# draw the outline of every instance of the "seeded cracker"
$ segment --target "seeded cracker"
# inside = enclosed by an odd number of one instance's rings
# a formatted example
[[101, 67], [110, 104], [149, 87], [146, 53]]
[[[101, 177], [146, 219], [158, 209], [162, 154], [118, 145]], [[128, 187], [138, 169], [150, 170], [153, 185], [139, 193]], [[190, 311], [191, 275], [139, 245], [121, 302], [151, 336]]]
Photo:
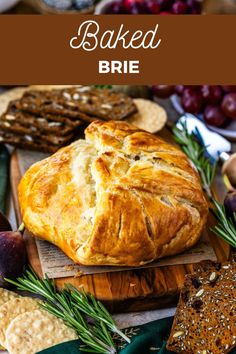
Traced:
[[20, 129], [28, 129], [28, 131], [22, 131], [22, 133], [34, 136], [36, 134], [50, 135], [54, 134], [57, 136], [65, 136], [72, 133], [76, 129], [82, 125], [82, 121], [74, 120], [74, 121], [63, 116], [57, 115], [50, 115], [50, 114], [42, 116], [20, 111], [16, 107], [18, 101], [10, 101], [7, 111], [1, 115], [0, 120], [0, 129], [4, 131], [8, 131], [12, 132], [21, 133]]
[[98, 119], [107, 120], [122, 120], [135, 113], [137, 109], [132, 99], [126, 95], [121, 93], [117, 93], [106, 89], [99, 89], [91, 87], [82, 87], [72, 87], [61, 90], [41, 91], [31, 91], [25, 92], [21, 99], [16, 105], [19, 110], [41, 115], [47, 114], [60, 115], [73, 119], [78, 119], [87, 122], [91, 122]]
[[236, 271], [236, 263], [226, 263], [222, 265], [216, 264], [204, 268], [192, 275], [187, 276], [181, 294], [170, 336], [167, 346], [168, 350], [172, 350], [176, 353], [193, 354], [225, 354], [230, 352], [236, 345]]
[[145, 130], [151, 133], [154, 133], [160, 131], [164, 126], [167, 120], [167, 115], [165, 109], [158, 105], [158, 104], [146, 99], [134, 99], [134, 102], [138, 110], [138, 112], [133, 115], [129, 118], [128, 117], [128, 122], [136, 126], [141, 129]]
[[5, 344], [6, 339], [5, 337], [6, 331], [12, 320], [16, 318], [18, 316], [26, 312], [32, 311], [38, 308], [39, 308], [39, 303], [37, 300], [27, 297], [21, 297], [10, 300], [3, 305], [0, 308], [0, 344], [5, 347], [6, 347], [6, 342]]
[[6, 347], [10, 354], [34, 354], [40, 351], [61, 343], [76, 339], [78, 338], [75, 331], [66, 326], [63, 321], [57, 318], [43, 310], [35, 310], [21, 315], [14, 319], [9, 326], [6, 332]]

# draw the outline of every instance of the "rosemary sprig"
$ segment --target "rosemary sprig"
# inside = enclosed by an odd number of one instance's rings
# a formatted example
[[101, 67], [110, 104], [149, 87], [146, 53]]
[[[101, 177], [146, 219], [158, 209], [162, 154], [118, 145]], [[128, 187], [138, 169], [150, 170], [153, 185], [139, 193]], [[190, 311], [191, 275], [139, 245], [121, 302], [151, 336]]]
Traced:
[[225, 240], [227, 243], [236, 248], [236, 214], [234, 214], [234, 219], [228, 218], [226, 211], [224, 206], [217, 201], [214, 197], [211, 189], [212, 185], [216, 172], [217, 162], [212, 164], [210, 160], [205, 155], [206, 147], [204, 147], [200, 144], [196, 134], [189, 134], [185, 123], [181, 123], [182, 125], [180, 129], [176, 126], [174, 126], [173, 131], [174, 137], [176, 141], [182, 149], [192, 162], [199, 173], [201, 180], [204, 191], [205, 190], [208, 197], [214, 207], [212, 211], [216, 218], [218, 223], [211, 230], [218, 236]]
[[192, 162], [199, 173], [201, 180], [203, 188], [207, 194], [209, 198], [212, 198], [211, 186], [214, 179], [216, 173], [217, 163], [212, 164], [210, 160], [205, 156], [206, 148], [200, 145], [196, 135], [192, 133], [189, 134], [185, 123], [181, 123], [182, 126], [180, 130], [178, 127], [174, 126], [173, 131], [174, 137], [176, 141], [181, 147], [182, 149]]
[[116, 333], [121, 337], [127, 342], [130, 343], [130, 339], [121, 331], [117, 328], [115, 323], [112, 317], [100, 301], [95, 300], [95, 299], [91, 294], [87, 294], [83, 291], [81, 292], [77, 289], [71, 285], [68, 285], [68, 289], [71, 291], [71, 295], [74, 300], [72, 302], [74, 306], [87, 315], [92, 317], [107, 327], [111, 332]]
[[214, 228], [210, 229], [216, 234], [223, 239], [233, 247], [236, 248], [236, 226], [235, 228], [236, 222], [236, 213], [234, 213], [233, 218], [229, 218], [227, 217], [225, 207], [214, 199], [212, 197], [212, 201], [214, 205], [213, 213], [218, 221], [218, 223]]
[[95, 85], [93, 86], [99, 89], [111, 89], [112, 87], [112, 85]]
[[41, 306], [50, 313], [63, 320], [67, 325], [75, 330], [78, 334], [80, 339], [84, 344], [80, 349], [93, 353], [113, 354], [117, 353], [111, 334], [113, 332], [119, 335], [128, 342], [131, 340], [121, 332], [116, 326], [111, 316], [104, 306], [90, 294], [86, 296], [85, 292], [81, 292], [69, 284], [61, 292], [57, 291], [54, 280], [49, 279], [46, 275], [46, 279], [41, 279], [31, 270], [27, 270], [23, 276], [14, 281], [10, 279], [5, 279], [10, 283], [16, 286], [20, 290], [27, 291], [42, 296], [46, 300]]

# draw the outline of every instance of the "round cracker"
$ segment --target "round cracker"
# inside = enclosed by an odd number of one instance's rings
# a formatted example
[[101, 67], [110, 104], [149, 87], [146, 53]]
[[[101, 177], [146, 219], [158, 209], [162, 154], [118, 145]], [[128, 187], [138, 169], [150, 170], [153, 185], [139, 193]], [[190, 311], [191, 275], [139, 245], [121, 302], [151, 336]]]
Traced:
[[78, 339], [75, 331], [65, 325], [63, 321], [41, 309], [39, 310], [35, 310], [31, 312], [27, 312], [15, 318], [8, 327], [6, 333], [6, 347], [10, 354], [33, 354], [58, 344], [68, 341]]
[[134, 99], [134, 102], [137, 108], [138, 112], [133, 115], [127, 119], [128, 122], [136, 126], [141, 129], [145, 130], [151, 133], [154, 133], [160, 131], [164, 126], [167, 120], [167, 114], [164, 108], [159, 105], [156, 103], [146, 99]]
[[21, 297], [20, 296], [13, 292], [2, 288], [0, 288], [0, 306], [1, 306], [5, 303], [13, 299], [17, 298]]
[[38, 300], [27, 297], [20, 297], [11, 300], [7, 302], [3, 305], [0, 308], [0, 344], [5, 347], [6, 345], [5, 340], [6, 342], [6, 331], [12, 320], [16, 318], [18, 316], [26, 312], [32, 311], [39, 308], [39, 301], [36, 301]]
[[[17, 298], [21, 297], [15, 293], [2, 288], [0, 288], [0, 306], [1, 306], [11, 300]], [[0, 351], [5, 350], [5, 348], [3, 348], [0, 344]]]

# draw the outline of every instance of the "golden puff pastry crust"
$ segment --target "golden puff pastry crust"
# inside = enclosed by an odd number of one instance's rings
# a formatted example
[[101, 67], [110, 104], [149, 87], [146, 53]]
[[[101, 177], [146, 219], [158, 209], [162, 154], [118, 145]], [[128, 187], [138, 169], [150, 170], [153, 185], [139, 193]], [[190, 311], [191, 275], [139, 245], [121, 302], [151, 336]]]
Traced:
[[106, 122], [96, 121], [89, 125], [85, 133], [85, 140], [79, 140], [60, 150], [50, 157], [33, 165], [25, 174], [19, 185], [19, 198], [24, 224], [35, 236], [53, 243], [63, 250], [74, 262], [85, 265], [115, 265], [138, 266], [165, 256], [175, 255], [193, 246], [199, 238], [207, 218], [208, 206], [202, 191], [198, 175], [189, 162], [187, 158], [180, 150], [149, 133], [141, 130], [125, 122], [115, 121]]

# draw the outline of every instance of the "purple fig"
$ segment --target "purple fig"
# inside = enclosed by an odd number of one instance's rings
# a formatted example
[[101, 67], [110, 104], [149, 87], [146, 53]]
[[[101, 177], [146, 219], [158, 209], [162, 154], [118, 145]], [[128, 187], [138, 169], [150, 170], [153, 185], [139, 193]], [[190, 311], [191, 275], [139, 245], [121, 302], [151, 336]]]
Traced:
[[19, 277], [23, 273], [26, 262], [26, 247], [21, 233], [17, 231], [18, 232], [8, 231], [2, 231], [0, 234], [0, 287], [7, 287], [8, 283], [3, 279], [8, 278], [13, 279]]
[[234, 218], [234, 213], [236, 213], [236, 191], [232, 191], [234, 192], [229, 192], [226, 196], [224, 202], [225, 209], [228, 217], [232, 218], [235, 222], [236, 223], [235, 219]]
[[0, 232], [3, 231], [12, 231], [12, 228], [9, 222], [2, 212], [0, 210]]

